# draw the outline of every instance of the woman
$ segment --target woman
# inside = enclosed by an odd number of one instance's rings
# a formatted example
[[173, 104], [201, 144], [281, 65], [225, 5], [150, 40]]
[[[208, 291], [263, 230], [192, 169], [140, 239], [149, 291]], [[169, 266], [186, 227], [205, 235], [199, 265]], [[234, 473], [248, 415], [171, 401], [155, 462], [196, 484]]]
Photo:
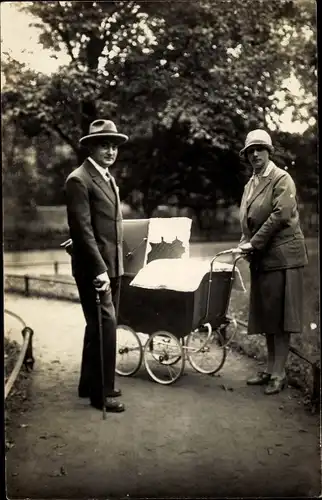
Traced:
[[270, 135], [265, 130], [255, 129], [247, 135], [244, 148], [240, 152], [240, 156], [249, 162], [253, 170], [253, 175], [245, 186], [240, 208], [240, 219], [242, 231], [242, 237], [238, 248], [249, 255], [251, 283], [248, 330], [248, 334], [265, 334], [268, 352], [266, 369], [247, 381], [247, 385], [266, 385], [265, 394], [276, 394], [286, 386], [285, 366], [289, 350], [290, 335], [302, 332], [302, 322], [303, 268], [307, 263], [307, 253], [303, 234], [300, 227], [295, 185], [290, 175], [272, 162], [269, 157], [274, 151]]

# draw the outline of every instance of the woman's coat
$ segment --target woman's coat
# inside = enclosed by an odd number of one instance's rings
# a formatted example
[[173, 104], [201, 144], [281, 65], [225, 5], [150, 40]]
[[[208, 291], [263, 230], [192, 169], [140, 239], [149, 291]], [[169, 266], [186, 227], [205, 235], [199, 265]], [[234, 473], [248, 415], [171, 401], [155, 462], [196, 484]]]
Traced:
[[292, 178], [286, 171], [281, 169], [270, 161], [268, 174], [263, 176], [249, 197], [249, 192], [251, 188], [251, 178], [245, 186], [240, 208], [240, 220], [242, 232], [241, 243], [250, 242], [255, 250], [251, 262], [252, 266], [264, 271], [300, 267], [307, 264], [307, 253], [303, 234], [300, 227], [298, 210], [296, 198], [296, 187]]

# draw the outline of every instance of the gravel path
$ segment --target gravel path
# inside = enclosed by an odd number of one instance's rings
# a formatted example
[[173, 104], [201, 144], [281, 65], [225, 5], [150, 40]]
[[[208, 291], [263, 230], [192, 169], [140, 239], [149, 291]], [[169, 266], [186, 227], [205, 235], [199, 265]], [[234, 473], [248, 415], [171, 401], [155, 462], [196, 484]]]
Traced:
[[61, 498], [184, 497], [307, 497], [320, 495], [319, 418], [306, 412], [297, 391], [290, 388], [276, 396], [263, 396], [261, 388], [246, 387], [245, 380], [258, 367], [256, 362], [232, 351], [218, 377], [208, 377], [195, 373], [187, 367], [185, 374], [174, 386], [163, 387], [151, 381], [143, 368], [134, 378], [120, 378], [116, 381], [123, 391], [127, 412], [118, 415], [107, 414], [107, 420], [103, 422], [101, 413], [91, 408], [87, 402], [76, 397], [84, 322], [79, 304], [7, 294], [5, 298], [5, 308], [17, 313], [34, 329], [34, 353], [36, 361], [30, 380], [28, 409], [12, 426], [16, 445], [7, 453], [7, 497], [12, 498]]

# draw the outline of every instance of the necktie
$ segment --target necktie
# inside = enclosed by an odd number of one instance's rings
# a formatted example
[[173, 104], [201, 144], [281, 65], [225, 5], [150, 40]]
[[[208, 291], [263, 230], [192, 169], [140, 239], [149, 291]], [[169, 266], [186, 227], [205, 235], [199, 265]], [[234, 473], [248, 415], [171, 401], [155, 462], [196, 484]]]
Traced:
[[104, 179], [108, 182], [110, 182], [111, 178], [109, 172], [106, 170], [104, 173]]
[[115, 181], [114, 177], [107, 173], [108, 178], [108, 182], [109, 181], [116, 198], [116, 203], [117, 211], [120, 217], [121, 217], [120, 199], [119, 196], [118, 188]]

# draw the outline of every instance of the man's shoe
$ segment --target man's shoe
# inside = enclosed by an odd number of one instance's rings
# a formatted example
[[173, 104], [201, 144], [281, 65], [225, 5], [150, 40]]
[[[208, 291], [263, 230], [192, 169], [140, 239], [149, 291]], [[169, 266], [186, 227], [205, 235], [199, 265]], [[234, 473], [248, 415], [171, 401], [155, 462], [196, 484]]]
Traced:
[[[106, 397], [113, 397], [111, 398], [119, 397], [122, 395], [122, 391], [119, 389], [114, 389], [113, 391], [107, 392]], [[78, 396], [81, 398], [88, 398], [90, 397], [90, 393], [89, 390], [83, 389], [79, 389], [78, 392]]]
[[268, 384], [271, 378], [271, 374], [268, 374], [270, 373], [260, 371], [257, 375], [247, 380], [247, 385], [263, 385]]
[[272, 376], [269, 381], [268, 385], [265, 389], [264, 393], [267, 395], [271, 395], [276, 394], [280, 392], [285, 388], [287, 384], [287, 380], [285, 376], [284, 377], [276, 376]]
[[106, 411], [117, 412], [122, 412], [126, 409], [125, 408], [124, 404], [119, 402], [112, 398], [108, 397], [105, 402], [105, 407]]
[[122, 395], [122, 391], [119, 389], [114, 389], [113, 391], [107, 392], [106, 397], [112, 398], [119, 397]]
[[[105, 405], [105, 410], [108, 412], [123, 412], [125, 409], [124, 404], [117, 402], [115, 399], [111, 398], [106, 398]], [[91, 401], [91, 406], [99, 410], [103, 410], [103, 405], [101, 402]]]
[[83, 389], [79, 389], [78, 392], [78, 396], [81, 398], [88, 398], [90, 395], [88, 390]]

